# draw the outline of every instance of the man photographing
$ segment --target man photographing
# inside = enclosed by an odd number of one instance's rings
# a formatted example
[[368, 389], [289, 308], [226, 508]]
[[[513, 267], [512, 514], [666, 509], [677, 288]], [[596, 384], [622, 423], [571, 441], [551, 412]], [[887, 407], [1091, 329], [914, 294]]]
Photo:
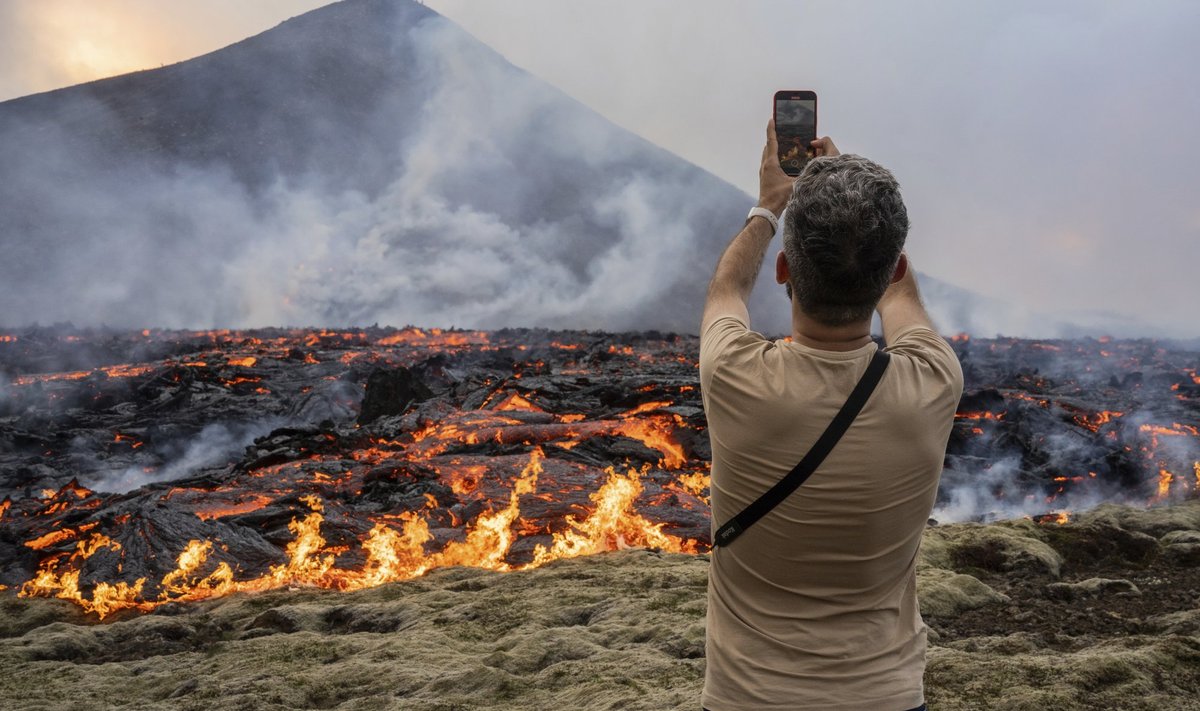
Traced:
[[[819, 709], [823, 711], [902, 711], [923, 708], [926, 631], [916, 601], [915, 564], [921, 536], [934, 502], [948, 438], [962, 389], [962, 371], [952, 348], [936, 333], [920, 299], [915, 275], [903, 251], [909, 221], [896, 181], [889, 171], [859, 156], [841, 155], [828, 136], [812, 142], [815, 156], [794, 181], [780, 167], [772, 121], [761, 161], [759, 205], [722, 255], [708, 290], [701, 328], [700, 377], [712, 448], [711, 497], [715, 535], [708, 588], [707, 665], [703, 704], [708, 711]], [[749, 329], [748, 299], [784, 207], [783, 246], [775, 265], [777, 282], [786, 285], [792, 312], [791, 340], [770, 341]], [[801, 486], [749, 519], [745, 515], [820, 445], [856, 398], [861, 411], [849, 413], [848, 426]], [[887, 355], [878, 355], [870, 330], [873, 312], [880, 313]]]

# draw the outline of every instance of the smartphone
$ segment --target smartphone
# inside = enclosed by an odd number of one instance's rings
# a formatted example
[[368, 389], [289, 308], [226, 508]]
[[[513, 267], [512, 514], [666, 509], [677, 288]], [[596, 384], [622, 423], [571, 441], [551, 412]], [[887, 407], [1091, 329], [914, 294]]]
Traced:
[[814, 153], [811, 144], [817, 137], [817, 97], [815, 92], [803, 90], [780, 90], [774, 94], [774, 117], [780, 165], [788, 176], [798, 176]]

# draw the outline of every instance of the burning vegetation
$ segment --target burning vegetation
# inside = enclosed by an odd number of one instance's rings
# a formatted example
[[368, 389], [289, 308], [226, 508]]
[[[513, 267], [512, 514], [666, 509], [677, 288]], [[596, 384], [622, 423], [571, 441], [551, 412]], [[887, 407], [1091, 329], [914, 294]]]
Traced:
[[[140, 332], [33, 330], [0, 334], [0, 367], [10, 385], [0, 392], [0, 582], [12, 595], [66, 598], [103, 618], [122, 610], [149, 610], [166, 603], [301, 586], [355, 591], [457, 565], [505, 571], [535, 568], [554, 560], [638, 546], [691, 554], [708, 550], [708, 446], [696, 370], [696, 339], [652, 333], [623, 335], [515, 330], [489, 332], [374, 328], [360, 331], [299, 330]], [[1149, 504], [1194, 497], [1200, 486], [1200, 388], [1195, 353], [1151, 341], [1054, 341], [954, 339], [968, 383], [948, 449], [942, 503], [948, 507], [965, 486], [984, 502], [972, 516], [1028, 513], [1040, 526], [1065, 524], [1079, 506], [1115, 499]]]

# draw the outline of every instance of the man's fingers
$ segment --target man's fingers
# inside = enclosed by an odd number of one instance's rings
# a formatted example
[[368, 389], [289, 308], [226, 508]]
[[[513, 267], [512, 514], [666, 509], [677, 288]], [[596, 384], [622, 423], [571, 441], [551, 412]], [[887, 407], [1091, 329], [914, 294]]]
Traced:
[[813, 148], [817, 156], [836, 156], [841, 154], [830, 137], [826, 136], [813, 140], [810, 144]]
[[775, 123], [772, 118], [767, 125], [767, 139], [765, 143], [759, 173], [759, 206], [765, 207], [777, 215], [783, 211], [793, 188], [794, 181], [783, 170], [778, 157], [778, 141], [775, 132]]
[[772, 117], [767, 124], [767, 135], [762, 157], [763, 164], [769, 157], [777, 155], [777, 138], [775, 132], [775, 125], [774, 120]]

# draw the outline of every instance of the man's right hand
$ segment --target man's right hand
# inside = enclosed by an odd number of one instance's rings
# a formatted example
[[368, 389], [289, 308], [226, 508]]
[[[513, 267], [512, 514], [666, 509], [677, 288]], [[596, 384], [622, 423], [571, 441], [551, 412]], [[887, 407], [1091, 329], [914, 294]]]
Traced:
[[919, 301], [919, 291], [914, 271], [906, 253], [902, 252], [897, 268], [898, 277], [893, 277], [894, 281], [890, 283], [879, 303], [878, 308], [881, 311], [891, 303], [901, 301], [915, 299]]
[[835, 156], [840, 155], [840, 152], [830, 137], [826, 136], [814, 140], [810, 142], [810, 146], [813, 148], [815, 157], [828, 156]]
[[[777, 139], [773, 118], [768, 123], [766, 144], [764, 148], [760, 165], [760, 189], [758, 206], [769, 209], [777, 216], [781, 215], [792, 192], [795, 179], [785, 174], [779, 163]], [[840, 152], [830, 137], [826, 136], [810, 141], [815, 157], [840, 155]]]
[[898, 277], [888, 287], [877, 306], [881, 318], [885, 341], [889, 343], [894, 342], [896, 336], [915, 324], [933, 329], [932, 322], [925, 309], [921, 300], [914, 269], [909, 261], [906, 253], [902, 253], [897, 267]]

